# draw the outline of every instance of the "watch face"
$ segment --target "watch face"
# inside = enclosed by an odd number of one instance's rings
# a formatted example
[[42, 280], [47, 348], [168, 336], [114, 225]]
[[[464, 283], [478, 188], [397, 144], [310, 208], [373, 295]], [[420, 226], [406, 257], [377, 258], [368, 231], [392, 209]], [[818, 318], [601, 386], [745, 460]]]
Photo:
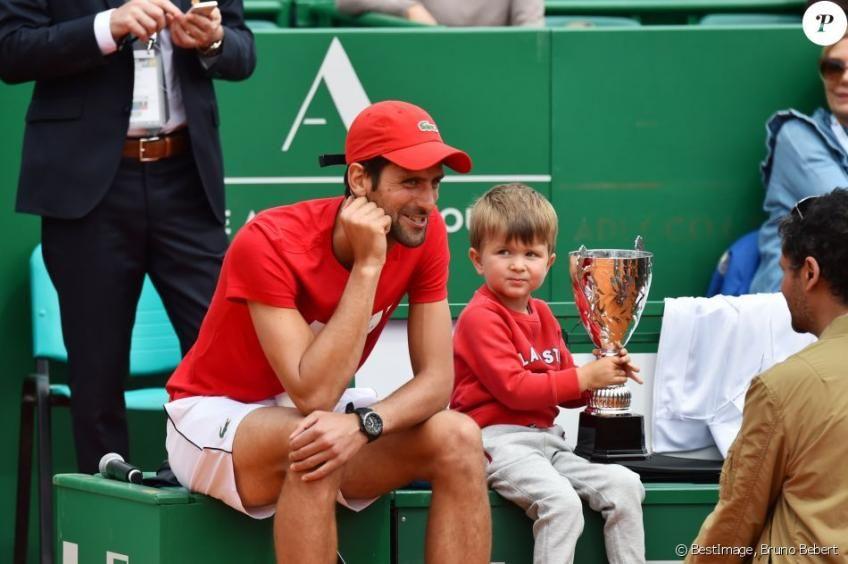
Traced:
[[375, 412], [371, 412], [366, 414], [363, 420], [363, 425], [367, 434], [372, 437], [376, 438], [381, 434], [383, 426], [381, 418]]

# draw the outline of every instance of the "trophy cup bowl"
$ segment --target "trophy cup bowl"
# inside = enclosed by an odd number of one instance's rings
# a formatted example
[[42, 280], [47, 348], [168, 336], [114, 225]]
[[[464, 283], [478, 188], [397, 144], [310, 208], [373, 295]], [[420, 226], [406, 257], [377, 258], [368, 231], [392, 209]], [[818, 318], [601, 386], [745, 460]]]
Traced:
[[[634, 332], [646, 303], [652, 275], [652, 253], [644, 251], [640, 236], [634, 250], [614, 249], [597, 249], [589, 250], [584, 247], [570, 253], [570, 273], [575, 300], [582, 324], [602, 356], [616, 356], [627, 343]], [[601, 461], [644, 458], [647, 453], [644, 446], [643, 417], [630, 414], [631, 395], [625, 384], [593, 390], [586, 410], [581, 414], [577, 453], [588, 458]]]

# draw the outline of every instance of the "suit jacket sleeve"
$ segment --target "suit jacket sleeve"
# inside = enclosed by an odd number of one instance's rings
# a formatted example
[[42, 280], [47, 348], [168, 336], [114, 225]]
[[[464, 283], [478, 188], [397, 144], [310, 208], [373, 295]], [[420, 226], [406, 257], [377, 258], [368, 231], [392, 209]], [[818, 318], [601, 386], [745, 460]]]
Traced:
[[209, 64], [204, 66], [209, 77], [230, 80], [242, 80], [248, 78], [252, 73], [256, 64], [256, 58], [253, 34], [244, 22], [243, 5], [241, 0], [219, 0], [219, 8], [221, 12], [224, 34], [221, 53], [207, 60]]
[[35, 80], [46, 80], [82, 72], [102, 64], [105, 59], [97, 44], [93, 23], [96, 12], [77, 18], [53, 22], [47, 0], [1, 0], [0, 5], [0, 78], [9, 83], [17, 83]]

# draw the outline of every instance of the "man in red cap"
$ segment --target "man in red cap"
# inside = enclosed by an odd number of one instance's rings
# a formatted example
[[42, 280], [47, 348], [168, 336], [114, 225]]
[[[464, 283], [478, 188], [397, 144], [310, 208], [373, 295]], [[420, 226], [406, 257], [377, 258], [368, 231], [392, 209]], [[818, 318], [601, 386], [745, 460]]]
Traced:
[[[433, 494], [427, 533], [427, 562], [489, 562], [491, 531], [480, 430], [469, 417], [446, 410], [453, 383], [451, 324], [446, 288], [449, 258], [446, 228], [436, 206], [444, 164], [463, 174], [472, 168], [469, 155], [444, 143], [433, 119], [421, 107], [388, 100], [366, 108], [351, 124], [343, 155], [322, 155], [321, 164], [347, 164], [344, 197], [313, 200], [263, 211], [238, 232], [225, 258], [219, 283], [197, 341], [169, 381], [167, 450], [174, 474], [185, 487], [218, 498], [238, 510], [260, 519], [276, 513], [274, 528], [277, 562], [336, 562], [335, 501], [359, 511], [381, 494], [420, 478], [432, 482]], [[383, 400], [347, 386], [405, 294], [409, 297], [408, 342], [414, 378]]]

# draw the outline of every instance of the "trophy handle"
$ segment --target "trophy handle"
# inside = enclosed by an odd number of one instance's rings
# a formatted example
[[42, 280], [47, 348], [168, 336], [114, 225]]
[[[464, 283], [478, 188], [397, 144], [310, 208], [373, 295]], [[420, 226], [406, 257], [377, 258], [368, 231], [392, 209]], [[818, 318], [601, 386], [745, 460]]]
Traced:
[[576, 252], [572, 253], [576, 256], [576, 258], [581, 260], [587, 257], [588, 255], [588, 251], [585, 245], [581, 245]]

